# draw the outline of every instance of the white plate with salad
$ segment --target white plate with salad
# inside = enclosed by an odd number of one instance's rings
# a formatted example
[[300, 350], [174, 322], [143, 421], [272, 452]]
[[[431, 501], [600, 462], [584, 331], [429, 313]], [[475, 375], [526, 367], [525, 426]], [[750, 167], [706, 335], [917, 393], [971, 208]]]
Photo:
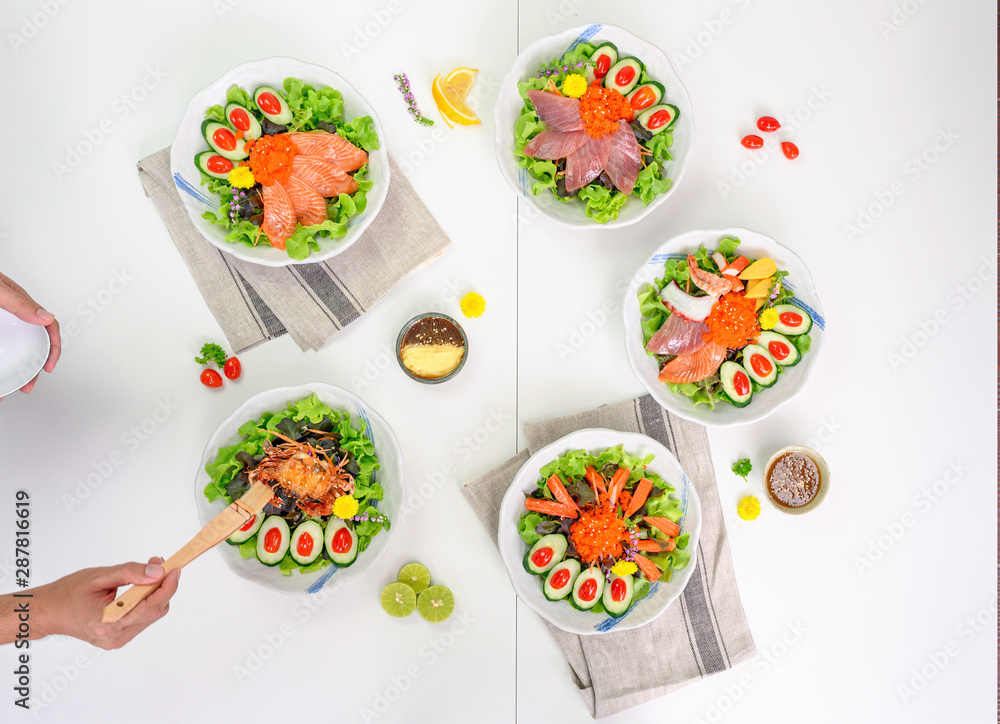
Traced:
[[683, 176], [694, 141], [694, 126], [690, 97], [663, 50], [614, 25], [596, 24], [575, 28], [540, 39], [520, 54], [503, 82], [495, 108], [496, 151], [501, 171], [508, 183], [542, 213], [561, 224], [577, 229], [624, 227], [643, 218], [671, 194]]
[[700, 503], [695, 489], [670, 451], [657, 441], [644, 435], [601, 429], [581, 429], [537, 451], [519, 469], [500, 506], [498, 545], [517, 595], [547, 621], [568, 632], [591, 635], [636, 628], [655, 619], [680, 596], [693, 571], [701, 520]]
[[405, 494], [400, 446], [387, 421], [354, 394], [324, 382], [266, 390], [248, 399], [221, 424], [208, 441], [195, 480], [195, 497], [202, 526], [255, 482], [265, 481], [276, 495], [262, 512], [218, 546], [227, 565], [238, 575], [272, 589], [289, 593], [315, 593], [325, 586], [333, 588], [361, 575], [381, 558], [390, 543], [400, 517]]
[[383, 204], [389, 187], [389, 166], [383, 129], [372, 106], [341, 76], [325, 68], [282, 56], [239, 65], [196, 94], [187, 107], [171, 149], [171, 172], [180, 197], [195, 228], [214, 246], [245, 261], [270, 266], [320, 262], [342, 252], [362, 235]]
[[690, 231], [664, 242], [638, 270], [625, 295], [624, 305], [626, 354], [634, 373], [663, 408], [684, 418], [707, 425], [745, 424], [762, 419], [793, 398], [803, 388], [822, 347], [826, 325], [823, 309], [806, 266], [797, 254], [765, 234], [740, 228]]

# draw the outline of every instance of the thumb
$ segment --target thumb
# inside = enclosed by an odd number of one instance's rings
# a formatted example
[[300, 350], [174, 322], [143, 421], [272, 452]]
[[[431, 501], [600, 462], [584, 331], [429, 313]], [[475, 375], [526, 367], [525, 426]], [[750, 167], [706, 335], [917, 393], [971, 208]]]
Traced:
[[23, 321], [34, 325], [46, 326], [54, 320], [54, 315], [40, 307], [33, 299], [22, 290], [4, 283], [0, 283], [0, 308], [10, 312]]
[[128, 584], [149, 584], [160, 580], [164, 575], [165, 571], [161, 565], [152, 563], [146, 564], [135, 562], [130, 562], [115, 566], [100, 568], [93, 581], [99, 587], [108, 589], [115, 588]]

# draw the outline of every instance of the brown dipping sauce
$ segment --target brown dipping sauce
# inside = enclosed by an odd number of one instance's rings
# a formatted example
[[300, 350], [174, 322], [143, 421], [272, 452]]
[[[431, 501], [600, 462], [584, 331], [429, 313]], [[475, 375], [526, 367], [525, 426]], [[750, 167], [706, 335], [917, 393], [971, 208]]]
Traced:
[[400, 343], [400, 358], [403, 365], [415, 376], [430, 380], [442, 378], [452, 373], [463, 361], [465, 354], [465, 344], [462, 334], [453, 322], [443, 317], [429, 316], [417, 320], [407, 329]]
[[461, 335], [457, 328], [447, 319], [432, 316], [423, 318], [414, 323], [407, 331], [403, 338], [401, 346], [405, 347], [413, 345], [445, 345], [463, 347], [464, 343]]
[[821, 477], [817, 464], [806, 454], [798, 452], [789, 452], [780, 456], [771, 467], [767, 474], [766, 489], [771, 498], [780, 505], [787, 508], [800, 508], [811, 502], [820, 493]]

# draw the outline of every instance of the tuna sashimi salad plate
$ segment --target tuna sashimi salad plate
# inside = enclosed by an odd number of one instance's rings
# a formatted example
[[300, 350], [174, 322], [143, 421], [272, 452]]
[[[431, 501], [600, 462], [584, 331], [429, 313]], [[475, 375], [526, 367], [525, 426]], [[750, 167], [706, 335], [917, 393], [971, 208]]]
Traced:
[[649, 259], [633, 280], [626, 297], [626, 347], [633, 370], [663, 407], [684, 417], [709, 424], [733, 424], [760, 419], [794, 396], [802, 387], [816, 357], [826, 323], [808, 272], [797, 255], [761, 234], [741, 229], [718, 232], [692, 232], [669, 241]]
[[195, 226], [217, 247], [249, 261], [273, 265], [320, 261], [344, 250], [376, 214], [387, 191], [389, 170], [384, 150], [384, 136], [373, 111], [341, 77], [327, 70], [282, 57], [240, 66], [195, 96], [188, 108], [170, 155], [174, 180]]
[[695, 491], [670, 451], [647, 436], [592, 429], [579, 431], [539, 451], [523, 465], [501, 505], [500, 547], [518, 595], [548, 620], [567, 631], [588, 634], [627, 629], [650, 622], [678, 596], [691, 572], [700, 522], [700, 509]]
[[229, 537], [224, 556], [238, 571], [282, 591], [317, 590], [337, 572], [338, 583], [372, 564], [386, 547], [401, 496], [395, 477], [399, 473], [398, 446], [383, 420], [348, 393], [329, 385], [313, 385], [306, 388], [282, 388], [257, 395], [233, 414], [209, 442], [198, 478], [200, 515], [210, 520], [213, 511], [241, 497], [254, 483], [265, 482], [274, 494], [265, 508]]
[[553, 218], [570, 224], [594, 227], [623, 225], [635, 221], [669, 194], [681, 177], [694, 132], [688, 96], [662, 51], [621, 29], [606, 25], [594, 25], [542, 39], [523, 53], [503, 85], [497, 107], [497, 150], [502, 170], [514, 187]]

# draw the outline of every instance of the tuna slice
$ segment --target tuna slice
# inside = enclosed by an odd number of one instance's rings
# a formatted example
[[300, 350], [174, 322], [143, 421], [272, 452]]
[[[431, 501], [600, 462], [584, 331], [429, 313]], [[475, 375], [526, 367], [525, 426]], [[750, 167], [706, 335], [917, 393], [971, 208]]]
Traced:
[[322, 195], [310, 184], [292, 175], [284, 185], [286, 191], [299, 223], [305, 226], [311, 226], [328, 220], [325, 201]]
[[356, 170], [367, 162], [367, 153], [352, 144], [340, 135], [329, 133], [325, 131], [304, 132], [288, 133], [290, 139], [298, 149], [299, 153], [310, 156], [317, 156], [336, 165], [339, 169], [345, 172]]
[[333, 164], [316, 156], [308, 156], [299, 154], [293, 158], [292, 169], [292, 176], [297, 177], [313, 186], [323, 197], [331, 198], [343, 193], [351, 194], [358, 190], [358, 182], [352, 177]]
[[611, 151], [605, 169], [617, 189], [626, 195], [632, 193], [641, 165], [641, 152], [640, 147], [630, 126], [625, 120], [619, 120], [619, 130], [613, 133]]
[[534, 158], [553, 160], [564, 158], [587, 142], [590, 138], [584, 130], [565, 132], [550, 130], [544, 130], [528, 142], [524, 150], [524, 155]]
[[549, 91], [535, 90], [528, 90], [527, 95], [539, 117], [540, 121], [549, 129], [559, 131], [570, 131], [581, 130], [585, 127], [579, 109], [580, 103], [579, 99], [566, 97]]
[[677, 314], [671, 314], [660, 328], [647, 343], [646, 349], [654, 354], [669, 355], [688, 355], [698, 350], [705, 344], [703, 336], [708, 330], [708, 326], [703, 323], [690, 321]]
[[285, 243], [296, 227], [296, 218], [291, 201], [285, 189], [279, 181], [267, 186], [263, 186], [264, 219], [260, 229], [267, 235], [272, 246], [281, 250], [285, 250]]
[[716, 342], [712, 341], [706, 343], [694, 353], [677, 356], [665, 364], [658, 377], [659, 382], [680, 383], [694, 383], [713, 375], [718, 369], [726, 356], [726, 348]]
[[719, 298], [715, 296], [706, 296], [696, 297], [687, 293], [678, 286], [675, 281], [671, 281], [661, 292], [661, 299], [671, 311], [679, 313], [688, 320], [696, 322], [703, 322], [709, 315], [713, 306]]
[[607, 134], [599, 139], [591, 138], [585, 143], [567, 156], [565, 184], [567, 192], [573, 192], [585, 186], [598, 177], [607, 164], [611, 149], [612, 141], [616, 134]]

